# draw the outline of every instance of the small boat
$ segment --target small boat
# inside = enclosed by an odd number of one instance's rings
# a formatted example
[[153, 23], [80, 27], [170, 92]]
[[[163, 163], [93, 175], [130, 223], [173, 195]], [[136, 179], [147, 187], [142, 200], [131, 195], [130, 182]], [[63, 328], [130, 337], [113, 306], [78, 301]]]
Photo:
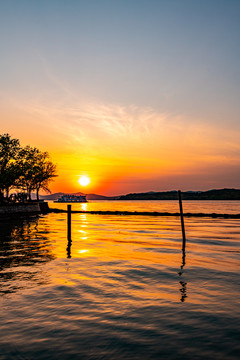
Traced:
[[61, 196], [56, 200], [54, 202], [60, 203], [58, 202], [63, 203], [67, 203], [71, 202], [75, 203], [82, 202], [87, 202], [86, 196], [84, 195], [72, 195], [66, 194]]

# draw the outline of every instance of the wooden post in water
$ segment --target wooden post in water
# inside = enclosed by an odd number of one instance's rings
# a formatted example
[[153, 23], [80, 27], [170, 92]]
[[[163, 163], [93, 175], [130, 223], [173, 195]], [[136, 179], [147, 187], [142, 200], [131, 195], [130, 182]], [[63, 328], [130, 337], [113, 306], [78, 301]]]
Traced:
[[71, 237], [71, 205], [68, 205], [67, 208], [67, 230], [68, 244], [66, 249], [67, 251], [67, 258], [71, 258], [71, 246], [72, 242]]
[[178, 192], [179, 204], [181, 220], [182, 236], [183, 239], [182, 246], [183, 251], [185, 251], [185, 245], [186, 241], [185, 232], [184, 221], [183, 212], [182, 201], [181, 192], [179, 189]]
[[67, 226], [68, 240], [71, 240], [71, 205], [67, 205], [67, 211], [68, 209], [67, 216]]

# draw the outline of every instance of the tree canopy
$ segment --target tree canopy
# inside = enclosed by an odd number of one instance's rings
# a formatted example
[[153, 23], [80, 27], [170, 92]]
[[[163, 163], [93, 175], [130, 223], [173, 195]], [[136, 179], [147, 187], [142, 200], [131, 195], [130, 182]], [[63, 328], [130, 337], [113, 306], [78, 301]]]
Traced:
[[0, 135], [0, 202], [2, 202], [9, 199], [9, 192], [13, 189], [26, 193], [29, 201], [31, 198], [31, 192], [36, 191], [37, 200], [39, 200], [39, 190], [42, 189], [45, 191], [50, 192], [49, 188], [49, 184], [56, 176], [56, 165], [51, 162], [48, 152], [43, 152], [36, 148], [31, 146], [21, 147], [18, 139], [12, 139], [9, 134]]

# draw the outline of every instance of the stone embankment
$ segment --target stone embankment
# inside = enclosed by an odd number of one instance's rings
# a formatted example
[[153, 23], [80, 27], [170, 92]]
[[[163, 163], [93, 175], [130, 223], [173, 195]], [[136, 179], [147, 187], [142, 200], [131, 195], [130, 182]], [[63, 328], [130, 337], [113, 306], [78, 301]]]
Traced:
[[48, 203], [42, 202], [32, 201], [34, 202], [21, 203], [0, 205], [0, 219], [26, 217], [34, 216], [46, 213], [50, 212], [49, 211]]

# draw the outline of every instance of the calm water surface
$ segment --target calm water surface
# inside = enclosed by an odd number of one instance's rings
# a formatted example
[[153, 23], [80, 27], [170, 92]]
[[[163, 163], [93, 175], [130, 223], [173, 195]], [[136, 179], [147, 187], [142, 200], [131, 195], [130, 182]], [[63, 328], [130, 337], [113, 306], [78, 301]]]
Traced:
[[[81, 214], [72, 214], [72, 243], [67, 240], [66, 214], [49, 214], [35, 219], [0, 222], [1, 233], [0, 252], [0, 294], [1, 316], [0, 359], [238, 359], [240, 351], [239, 338], [240, 311], [239, 307], [240, 235], [240, 220], [201, 218], [185, 218], [187, 239], [186, 248], [182, 251], [180, 220], [176, 217], [116, 216]], [[177, 202], [158, 201], [136, 202], [99, 202], [72, 204], [73, 209], [100, 210], [178, 211]], [[184, 211], [234, 213], [240, 213], [240, 202], [186, 202], [184, 204]], [[52, 207], [66, 208], [66, 204], [51, 204]]]

